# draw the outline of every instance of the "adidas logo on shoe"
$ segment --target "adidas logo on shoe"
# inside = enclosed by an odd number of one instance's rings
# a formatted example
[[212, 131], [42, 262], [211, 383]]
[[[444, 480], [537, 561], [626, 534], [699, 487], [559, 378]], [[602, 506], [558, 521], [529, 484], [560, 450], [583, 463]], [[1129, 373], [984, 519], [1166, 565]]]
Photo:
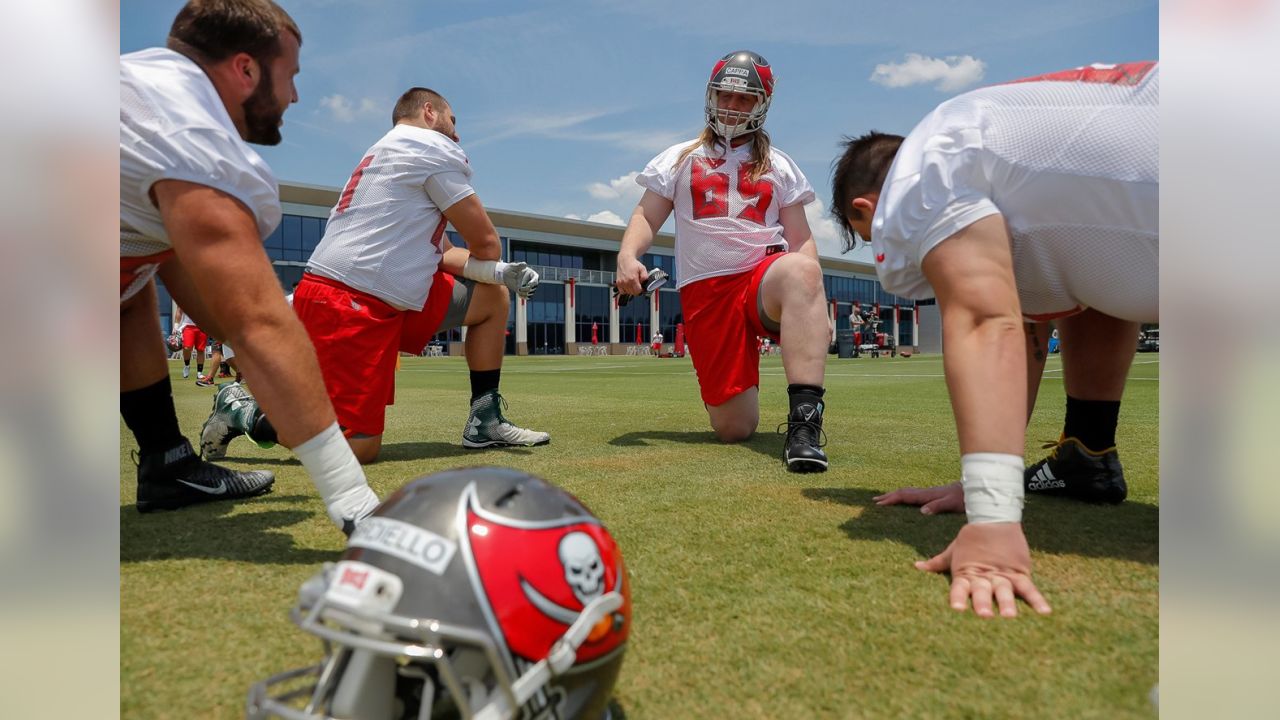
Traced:
[[1032, 491], [1036, 491], [1066, 488], [1065, 481], [1055, 478], [1052, 473], [1047, 464], [1040, 467], [1027, 484], [1026, 489]]

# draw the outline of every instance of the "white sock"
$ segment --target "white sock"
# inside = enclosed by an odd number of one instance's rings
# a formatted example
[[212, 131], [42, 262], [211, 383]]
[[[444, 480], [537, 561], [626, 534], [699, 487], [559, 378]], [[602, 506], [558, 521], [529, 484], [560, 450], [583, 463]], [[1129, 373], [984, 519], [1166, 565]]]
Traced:
[[362, 469], [336, 422], [312, 438], [292, 449], [306, 469], [325, 503], [329, 517], [341, 530], [345, 520], [359, 521], [372, 512], [379, 503], [379, 499], [368, 485]]

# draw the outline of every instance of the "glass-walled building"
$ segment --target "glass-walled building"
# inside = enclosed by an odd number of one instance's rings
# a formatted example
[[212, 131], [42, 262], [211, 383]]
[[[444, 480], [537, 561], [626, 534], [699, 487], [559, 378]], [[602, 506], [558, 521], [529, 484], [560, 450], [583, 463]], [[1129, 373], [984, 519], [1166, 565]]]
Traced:
[[[534, 297], [525, 302], [513, 297], [508, 319], [506, 350], [510, 354], [577, 354], [579, 345], [605, 345], [614, 353], [624, 353], [628, 345], [649, 343], [657, 331], [670, 346], [683, 319], [679, 293], [674, 289], [679, 279], [674, 256], [674, 235], [659, 232], [650, 251], [641, 260], [647, 268], [661, 267], [672, 279], [652, 298], [637, 297], [620, 307], [612, 291], [616, 258], [623, 232], [623, 227], [561, 218], [490, 209], [489, 214], [501, 238], [503, 260], [528, 263], [541, 274], [541, 283]], [[905, 348], [916, 344], [914, 303], [886, 293], [878, 284], [872, 265], [823, 257], [824, 283], [832, 319], [838, 330], [851, 328], [851, 316], [857, 308], [864, 316], [878, 305], [881, 333], [896, 334], [897, 344]], [[280, 225], [263, 244], [286, 294], [300, 280], [309, 256], [323, 236], [329, 210], [337, 199], [340, 189], [283, 182], [280, 187], [284, 216]], [[462, 331], [456, 330], [437, 335], [431, 342], [441, 344], [447, 353], [461, 353]], [[172, 321], [170, 298], [161, 286], [162, 327], [168, 332]], [[448, 235], [454, 245], [465, 247], [463, 239], [450, 228]]]

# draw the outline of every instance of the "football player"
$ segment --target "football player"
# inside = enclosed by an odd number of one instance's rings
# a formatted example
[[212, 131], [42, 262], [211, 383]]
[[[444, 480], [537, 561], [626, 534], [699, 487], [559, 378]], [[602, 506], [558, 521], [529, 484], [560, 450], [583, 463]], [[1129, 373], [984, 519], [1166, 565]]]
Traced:
[[675, 212], [677, 277], [690, 351], [712, 429], [722, 442], [739, 442], [752, 436], [759, 422], [759, 356], [756, 336], [781, 340], [790, 406], [783, 456], [789, 471], [822, 472], [828, 465], [822, 428], [825, 362], [830, 335], [821, 267], [803, 207], [815, 198], [811, 185], [791, 158], [773, 146], [763, 126], [772, 98], [776, 78], [766, 59], [751, 51], [736, 51], [716, 61], [704, 96], [706, 127], [697, 139], [672, 146], [653, 159], [636, 179], [645, 191], [626, 228], [617, 260], [617, 285], [622, 292], [638, 295], [649, 273], [638, 259], [648, 250], [659, 227]]
[[[912, 298], [936, 297], [943, 317], [944, 365], [962, 449], [960, 482], [928, 490], [905, 489], [876, 498], [880, 504], [921, 504], [925, 513], [966, 510], [969, 521], [946, 551], [916, 567], [952, 574], [951, 607], [993, 616], [993, 595], [1002, 616], [1015, 616], [1017, 595], [1045, 614], [1051, 609], [1031, 580], [1029, 551], [1020, 522], [1025, 491], [1052, 490], [1095, 501], [1120, 502], [1126, 491], [1114, 446], [1119, 400], [1136, 347], [1137, 323], [1158, 319], [1158, 65], [1149, 62], [1087, 67], [972, 91], [941, 104], [905, 138], [874, 132], [849, 141], [833, 177], [833, 212], [852, 247], [854, 233], [871, 242], [879, 278], [887, 291]], [[1025, 426], [1043, 368], [1050, 318], [1061, 332], [1068, 407], [1065, 434], [1050, 457], [1024, 470]]]
[[158, 273], [175, 300], [205, 329], [237, 346], [244, 371], [257, 379], [255, 387], [265, 407], [274, 409], [280, 441], [293, 449], [314, 480], [333, 522], [348, 532], [378, 503], [337, 424], [331, 404], [322, 392], [319, 366], [304, 330], [288, 306], [261, 243], [282, 219], [276, 180], [268, 166], [247, 143], [277, 145], [284, 112], [297, 98], [293, 77], [297, 72], [301, 33], [289, 15], [270, 0], [190, 0], [176, 16], [166, 47], [144, 50], [121, 57], [120, 189], [121, 193], [121, 414], [139, 444], [137, 508], [144, 511], [258, 494], [269, 490], [275, 478], [268, 472], [234, 472], [200, 460], [178, 428], [164, 352], [155, 342], [159, 324], [154, 276]]
[[190, 365], [194, 348], [196, 357], [197, 371], [197, 381], [203, 374], [205, 355], [205, 350], [208, 340], [207, 336], [179, 306], [176, 310], [177, 314], [175, 332], [180, 335], [183, 358], [183, 364], [182, 378], [187, 379], [190, 375]]
[[[359, 461], [374, 462], [380, 451], [387, 407], [394, 402], [395, 368], [400, 350], [418, 355], [436, 332], [467, 326], [465, 353], [470, 371], [471, 407], [461, 440], [465, 448], [545, 445], [550, 435], [516, 426], [502, 415], [507, 401], [498, 393], [511, 291], [526, 299], [537, 289], [539, 275], [524, 263], [502, 263], [500, 239], [470, 182], [471, 168], [458, 140], [456, 117], [449, 103], [433, 90], [416, 86], [403, 93], [392, 112], [393, 128], [365, 152], [331, 212], [326, 229], [293, 296], [293, 305], [317, 350], [324, 381], [339, 422]], [[220, 457], [231, 439], [242, 432], [259, 441], [261, 419], [246, 402], [246, 393], [236, 389], [217, 404], [202, 436], [202, 447], [209, 457]], [[464, 238], [467, 248], [453, 247], [444, 231], [450, 222]]]

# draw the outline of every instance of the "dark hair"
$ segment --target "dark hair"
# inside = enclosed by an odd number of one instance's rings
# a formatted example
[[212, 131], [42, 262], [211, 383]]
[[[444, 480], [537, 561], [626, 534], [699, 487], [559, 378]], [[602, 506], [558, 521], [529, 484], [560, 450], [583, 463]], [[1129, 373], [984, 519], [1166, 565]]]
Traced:
[[397, 101], [393, 111], [392, 120], [394, 125], [403, 120], [417, 117], [423, 104], [429, 101], [438, 106], [448, 103], [440, 94], [430, 89], [422, 87], [413, 87], [403, 93]]
[[169, 33], [167, 47], [188, 57], [200, 65], [216, 63], [241, 52], [247, 53], [261, 63], [269, 62], [280, 54], [280, 34], [283, 29], [293, 34], [301, 45], [302, 39], [298, 26], [285, 10], [270, 0], [189, 0], [176, 17]]
[[850, 211], [850, 202], [859, 196], [880, 192], [896, 153], [903, 141], [903, 136], [881, 133], [874, 130], [858, 138], [845, 137], [842, 146], [845, 152], [835, 163], [832, 181], [833, 198], [830, 213], [843, 233], [845, 253], [854, 248], [856, 240], [848, 225], [846, 213]]

